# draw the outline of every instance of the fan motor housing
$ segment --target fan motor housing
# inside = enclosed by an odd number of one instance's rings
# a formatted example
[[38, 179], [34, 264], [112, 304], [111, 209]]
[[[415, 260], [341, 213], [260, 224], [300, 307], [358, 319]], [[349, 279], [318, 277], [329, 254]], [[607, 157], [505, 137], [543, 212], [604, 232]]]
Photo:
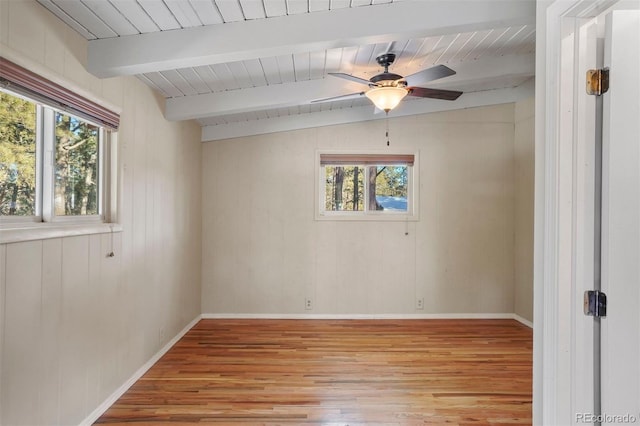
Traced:
[[[389, 86], [393, 86], [400, 85], [401, 81], [404, 77], [400, 75], [392, 73], [385, 72], [374, 76], [369, 80], [375, 85]], [[389, 82], [386, 85], [385, 82]]]

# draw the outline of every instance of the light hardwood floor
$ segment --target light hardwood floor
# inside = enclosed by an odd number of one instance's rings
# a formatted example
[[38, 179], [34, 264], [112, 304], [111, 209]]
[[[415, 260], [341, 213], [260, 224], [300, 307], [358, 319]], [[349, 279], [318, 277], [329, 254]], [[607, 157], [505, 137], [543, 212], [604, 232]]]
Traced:
[[514, 320], [201, 320], [106, 412], [96, 423], [112, 424], [137, 422], [149, 424], [210, 423], [236, 425], [283, 424], [362, 425], [530, 425], [532, 393], [532, 330]]

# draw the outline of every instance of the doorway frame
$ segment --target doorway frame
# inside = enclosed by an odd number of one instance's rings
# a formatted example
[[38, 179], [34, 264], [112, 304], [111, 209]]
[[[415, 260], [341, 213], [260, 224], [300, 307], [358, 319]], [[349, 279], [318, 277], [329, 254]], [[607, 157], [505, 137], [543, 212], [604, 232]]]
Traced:
[[619, 0], [538, 0], [536, 15], [535, 164], [534, 249], [534, 343], [533, 366], [533, 425], [585, 424], [577, 418], [579, 413], [594, 414], [594, 375], [579, 373], [593, 370], [593, 319], [582, 314], [582, 292], [593, 287], [593, 238], [587, 238], [593, 230], [593, 198], [593, 173], [584, 172], [584, 162], [589, 156], [593, 143], [583, 141], [590, 127], [590, 101], [577, 91], [583, 86], [578, 80], [585, 64], [585, 45], [582, 41], [581, 28], [583, 24], [615, 5]]

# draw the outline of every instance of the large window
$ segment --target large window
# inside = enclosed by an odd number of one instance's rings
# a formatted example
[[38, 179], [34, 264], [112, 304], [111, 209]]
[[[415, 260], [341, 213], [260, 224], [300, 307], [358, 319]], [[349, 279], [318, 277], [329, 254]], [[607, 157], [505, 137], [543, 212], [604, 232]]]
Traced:
[[113, 159], [112, 133], [116, 128], [119, 117], [109, 112], [104, 113], [100, 107], [72, 93], [61, 87], [0, 58], [0, 222], [44, 222], [89, 220], [96, 221], [109, 221], [110, 187], [114, 176], [109, 176], [110, 164]]
[[365, 216], [414, 216], [413, 169], [415, 161], [415, 155], [362, 154], [334, 154], [324, 153], [319, 155], [320, 169], [320, 196], [319, 215], [326, 217]]
[[100, 126], [5, 91], [0, 91], [0, 214], [3, 218], [12, 217], [28, 217], [38, 221], [50, 221], [62, 217], [78, 216], [100, 218], [102, 214], [103, 173], [105, 162], [103, 156], [106, 133]]

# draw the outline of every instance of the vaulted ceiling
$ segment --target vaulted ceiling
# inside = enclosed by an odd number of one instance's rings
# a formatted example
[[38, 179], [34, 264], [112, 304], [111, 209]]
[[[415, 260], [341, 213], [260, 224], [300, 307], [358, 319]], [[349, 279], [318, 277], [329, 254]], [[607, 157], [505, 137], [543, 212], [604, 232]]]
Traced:
[[383, 70], [375, 61], [379, 54], [393, 52], [398, 57], [389, 71], [405, 76], [442, 63], [457, 71], [455, 75], [420, 85], [431, 88], [460, 90], [465, 93], [455, 101], [407, 97], [389, 116], [399, 116], [509, 102], [533, 95], [535, 32], [535, 0], [166, 0], [37, 0], [44, 6], [88, 40], [88, 71], [99, 77], [134, 75], [166, 97], [165, 115], [168, 120], [195, 119], [201, 124], [203, 141], [326, 125], [383, 118], [366, 97], [328, 102], [311, 101], [367, 90], [363, 84], [327, 75], [338, 71], [367, 79]]

